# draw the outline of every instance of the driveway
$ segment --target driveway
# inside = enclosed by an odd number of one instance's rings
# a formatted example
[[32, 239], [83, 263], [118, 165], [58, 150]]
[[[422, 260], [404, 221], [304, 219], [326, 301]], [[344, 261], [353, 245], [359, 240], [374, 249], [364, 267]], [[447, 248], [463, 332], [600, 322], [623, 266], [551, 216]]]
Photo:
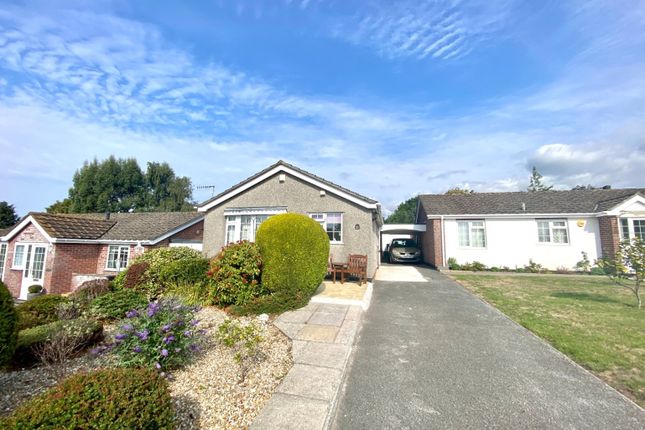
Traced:
[[[598, 379], [444, 275], [428, 269], [418, 269], [425, 282], [387, 281], [375, 280], [371, 307], [365, 315], [361, 333], [356, 343], [352, 364], [345, 382], [345, 391], [338, 404], [332, 429], [427, 428], [584, 428], [645, 429], [645, 412]], [[380, 278], [391, 278], [389, 273]], [[389, 270], [387, 265], [380, 270]]]

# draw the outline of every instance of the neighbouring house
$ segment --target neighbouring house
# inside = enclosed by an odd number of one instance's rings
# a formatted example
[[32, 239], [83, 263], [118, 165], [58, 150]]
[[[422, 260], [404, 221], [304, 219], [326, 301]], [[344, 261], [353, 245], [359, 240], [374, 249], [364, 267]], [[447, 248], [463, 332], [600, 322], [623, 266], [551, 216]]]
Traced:
[[439, 268], [445, 267], [449, 258], [455, 258], [459, 264], [476, 261], [492, 266], [524, 267], [531, 260], [549, 269], [574, 268], [584, 251], [592, 263], [596, 259], [613, 255], [622, 239], [637, 237], [645, 239], [645, 189], [597, 189], [586, 190], [492, 193], [478, 193], [463, 195], [420, 195], [417, 211], [417, 223], [426, 225], [426, 231], [422, 235], [422, 247], [425, 262]]
[[0, 277], [15, 298], [26, 299], [28, 286], [36, 284], [41, 285], [50, 293], [63, 293], [70, 292], [85, 280], [101, 276], [111, 276], [126, 268], [129, 261], [149, 248], [165, 246], [187, 246], [201, 251], [203, 228], [203, 215], [196, 212], [153, 212], [149, 213], [83, 214], [62, 214], [30, 213], [12, 228], [3, 231], [0, 237]]
[[368, 255], [368, 277], [372, 277], [379, 264], [378, 252], [380, 227], [383, 223], [379, 202], [342, 187], [283, 161], [279, 161], [197, 206], [199, 212], [205, 212], [203, 249], [206, 256], [214, 256], [226, 244], [243, 240], [254, 241], [256, 232], [261, 223], [272, 215], [288, 212], [305, 214], [319, 223], [329, 236], [331, 258], [335, 261], [346, 261], [350, 254]]

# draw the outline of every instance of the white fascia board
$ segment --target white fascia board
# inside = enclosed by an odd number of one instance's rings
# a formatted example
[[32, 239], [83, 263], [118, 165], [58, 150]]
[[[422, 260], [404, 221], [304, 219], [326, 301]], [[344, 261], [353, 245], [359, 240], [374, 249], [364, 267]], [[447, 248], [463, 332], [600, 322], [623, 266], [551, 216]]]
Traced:
[[[199, 222], [203, 221], [204, 217], [200, 216], [166, 233], [150, 241], [146, 241], [153, 245], [177, 233], [198, 223]], [[140, 241], [143, 243], [144, 241]]]
[[84, 239], [53, 239], [51, 243], [64, 244], [131, 244], [152, 245], [151, 241], [147, 240], [106, 240]]
[[597, 213], [533, 213], [531, 214], [466, 214], [434, 215], [428, 215], [426, 219], [492, 219], [497, 218], [502, 219], [525, 218], [565, 218], [596, 217], [600, 215]]
[[285, 166], [276, 166], [276, 167], [251, 181], [232, 190], [228, 193], [213, 201], [203, 206], [198, 207], [198, 212], [205, 212], [254, 186], [258, 184], [279, 172], [284, 172], [322, 189], [359, 205], [365, 208], [376, 210], [378, 205], [377, 203], [370, 203], [358, 198], [312, 178], [297, 171], [291, 169]]
[[0, 238], [3, 241], [8, 241], [16, 235], [30, 223], [32, 223], [37, 229], [47, 240], [47, 241], [51, 243], [55, 241], [38, 223], [33, 217], [30, 215], [22, 221], [7, 234], [4, 237]]
[[635, 203], [640, 203], [645, 205], [645, 197], [639, 194], [635, 194], [627, 200], [622, 202], [610, 209], [601, 213], [602, 214], [598, 216], [619, 216], [628, 212], [623, 209]]
[[426, 232], [426, 224], [384, 224], [381, 228], [381, 232], [386, 233], [389, 231], [402, 230], [406, 230], [418, 232]]

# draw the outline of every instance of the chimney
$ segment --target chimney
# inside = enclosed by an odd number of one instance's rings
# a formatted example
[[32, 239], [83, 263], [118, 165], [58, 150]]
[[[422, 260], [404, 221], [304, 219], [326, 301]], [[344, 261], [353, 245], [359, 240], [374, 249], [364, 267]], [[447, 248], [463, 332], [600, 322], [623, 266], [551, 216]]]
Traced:
[[526, 212], [526, 206], [525, 202], [522, 202], [521, 205], [522, 211], [525, 212]]

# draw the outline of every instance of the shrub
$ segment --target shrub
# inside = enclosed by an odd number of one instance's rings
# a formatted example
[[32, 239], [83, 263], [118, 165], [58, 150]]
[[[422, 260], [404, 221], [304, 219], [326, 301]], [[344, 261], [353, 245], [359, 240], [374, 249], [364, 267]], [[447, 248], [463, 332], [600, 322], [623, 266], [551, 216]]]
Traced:
[[528, 265], [524, 266], [524, 272], [533, 273], [541, 273], [546, 272], [544, 268], [541, 264], [534, 262], [531, 258]]
[[199, 306], [212, 304], [212, 300], [209, 299], [211, 284], [208, 280], [206, 280], [188, 284], [182, 284], [178, 283], [167, 285], [163, 297], [174, 297], [179, 299], [189, 305]]
[[492, 272], [499, 272], [503, 270], [499, 267], [495, 266], [491, 266], [488, 270]]
[[460, 270], [461, 268], [461, 267], [457, 262], [456, 258], [452, 257], [448, 258], [448, 268], [451, 270]]
[[168, 299], [162, 299], [151, 303], [142, 311], [132, 310], [127, 313], [127, 318], [120, 327], [120, 331], [115, 336], [115, 340], [112, 350], [121, 366], [132, 367], [146, 367], [164, 370], [185, 364], [199, 347], [202, 332], [196, 329], [198, 322], [194, 319], [196, 308], [187, 306], [176, 300]]
[[470, 270], [473, 271], [483, 271], [487, 270], [487, 266], [486, 265], [482, 263], [477, 261], [473, 261], [470, 265]]
[[141, 262], [136, 262], [130, 265], [125, 274], [123, 285], [123, 288], [127, 288], [134, 289], [140, 287], [143, 283], [144, 285], [146, 272], [149, 269], [150, 265], [148, 262], [143, 261]]
[[42, 286], [37, 284], [33, 284], [28, 287], [28, 293], [32, 294], [36, 294], [41, 292], [43, 291], [43, 287]]
[[558, 274], [571, 274], [571, 270], [565, 266], [558, 266], [555, 271]]
[[109, 320], [124, 318], [127, 311], [134, 309], [139, 309], [145, 307], [148, 302], [144, 295], [133, 290], [125, 289], [111, 292], [97, 298], [92, 301], [90, 305], [90, 314], [100, 319]]
[[82, 310], [86, 310], [94, 299], [110, 292], [112, 288], [111, 289], [110, 281], [104, 278], [85, 281], [70, 295], [70, 299]]
[[589, 271], [591, 267], [591, 263], [588, 257], [588, 256], [587, 252], [582, 251], [581, 253], [582, 255], [582, 259], [576, 263], [576, 268], [580, 271], [585, 272], [589, 272]]
[[234, 351], [234, 360], [240, 365], [240, 381], [244, 380], [248, 371], [253, 364], [261, 359], [262, 355], [259, 345], [263, 340], [260, 328], [253, 323], [242, 325], [237, 321], [227, 318], [218, 328], [216, 336], [217, 340]]
[[77, 347], [73, 350], [76, 351], [101, 339], [102, 335], [102, 323], [91, 319], [74, 319], [76, 320], [57, 321], [23, 330], [19, 332], [15, 357], [15, 361], [22, 364], [27, 364], [37, 361], [39, 352], [44, 346], [49, 341], [55, 337], [60, 333], [64, 333], [73, 338]]
[[207, 274], [211, 281], [209, 296], [211, 303], [221, 306], [227, 306], [232, 304], [245, 305], [253, 298], [261, 295], [266, 292], [262, 287], [260, 282], [262, 261], [260, 256], [259, 247], [255, 244], [247, 241], [243, 241], [225, 246], [216, 257], [211, 260], [209, 270]]
[[12, 297], [5, 284], [0, 281], [0, 368], [7, 364], [13, 356], [16, 346], [18, 334], [18, 314], [14, 305]]
[[47, 294], [35, 298], [25, 302], [17, 306], [19, 318], [19, 330], [22, 330], [40, 325], [50, 323], [58, 320], [58, 305], [69, 301], [69, 299], [59, 295]]
[[112, 279], [111, 284], [112, 290], [116, 290], [123, 289], [125, 284], [125, 278], [127, 274], [127, 269], [126, 271], [122, 271], [120, 272]]
[[273, 311], [282, 311], [305, 306], [322, 281], [326, 273], [329, 254], [329, 239], [327, 235], [317, 222], [305, 215], [287, 213], [273, 216], [263, 222], [257, 232], [256, 239], [262, 257], [263, 265], [261, 278], [263, 286], [270, 295], [259, 298], [251, 301], [251, 306], [256, 309], [261, 308], [263, 300], [270, 304]]
[[151, 371], [144, 369], [105, 369], [89, 373], [74, 375], [43, 394], [25, 403], [0, 423], [2, 428], [26, 429], [30, 428], [49, 429], [75, 428], [82, 429], [105, 429], [109, 428], [130, 429], [173, 429], [174, 415], [171, 398], [166, 381]]
[[605, 270], [602, 268], [598, 266], [593, 266], [595, 267], [592, 267], [589, 273], [593, 275], [606, 275]]

